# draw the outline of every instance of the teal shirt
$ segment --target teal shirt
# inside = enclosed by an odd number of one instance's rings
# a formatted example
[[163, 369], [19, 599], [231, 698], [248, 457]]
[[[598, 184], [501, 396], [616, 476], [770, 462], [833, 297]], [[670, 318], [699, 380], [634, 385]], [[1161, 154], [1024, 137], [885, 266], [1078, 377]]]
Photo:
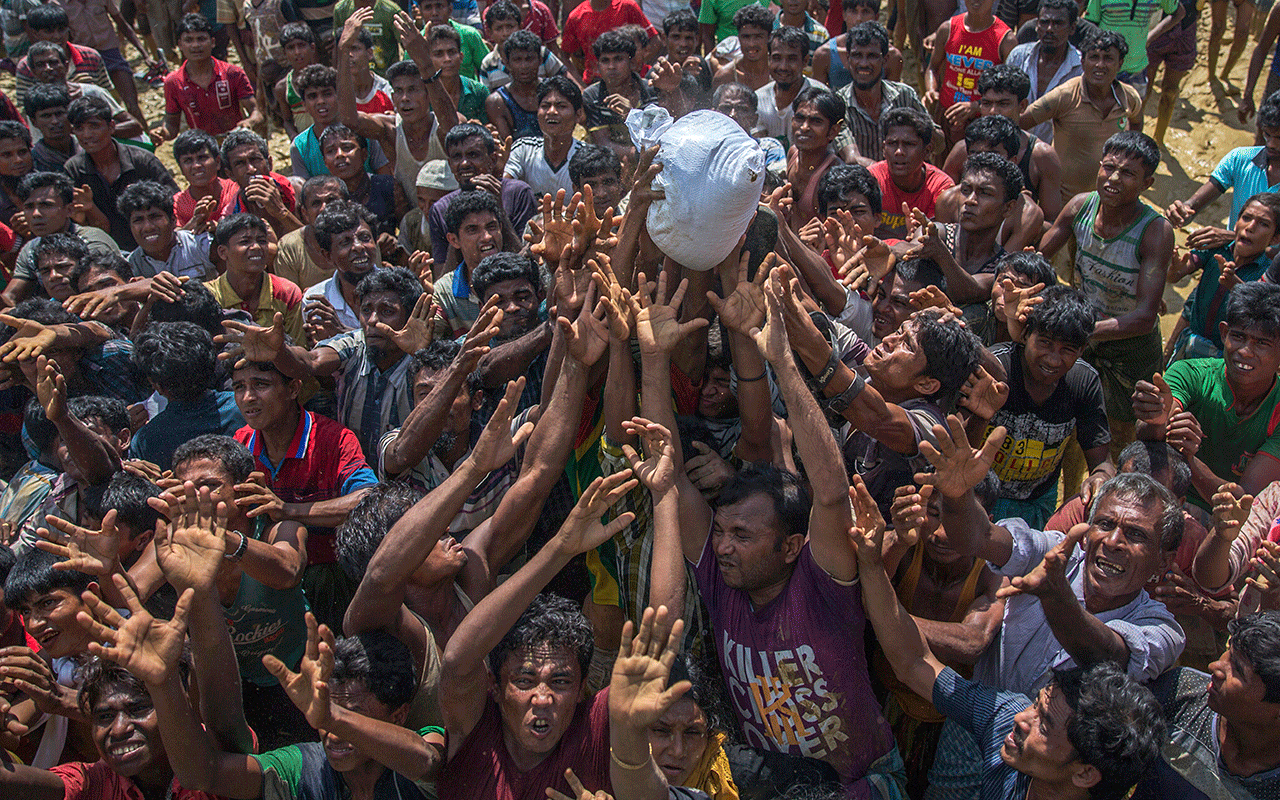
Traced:
[[[1184, 305], [1182, 315], [1188, 322], [1188, 330], [1213, 342], [1220, 352], [1223, 345], [1219, 330], [1219, 323], [1225, 321], [1229, 291], [1220, 285], [1220, 266], [1215, 256], [1222, 255], [1228, 262], [1232, 262], [1232, 245], [1228, 244], [1215, 250], [1198, 250], [1193, 252], [1203, 270], [1201, 279]], [[1237, 277], [1246, 282], [1257, 281], [1271, 265], [1271, 261], [1264, 253], [1252, 262], [1236, 269]]]

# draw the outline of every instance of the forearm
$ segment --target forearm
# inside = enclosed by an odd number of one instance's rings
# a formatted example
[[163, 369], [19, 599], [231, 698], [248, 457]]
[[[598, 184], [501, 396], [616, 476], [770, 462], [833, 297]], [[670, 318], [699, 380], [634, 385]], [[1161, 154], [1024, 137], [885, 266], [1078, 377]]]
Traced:
[[984, 302], [991, 297], [991, 287], [969, 273], [960, 266], [950, 251], [944, 248], [935, 260], [946, 277], [947, 295], [956, 304]]
[[820, 254], [807, 247], [784, 219], [779, 218], [778, 223], [779, 234], [791, 262], [799, 271], [801, 276], [825, 311], [833, 317], [838, 316], [843, 310], [846, 303], [846, 294], [843, 286], [836, 281], [827, 263]]
[[[1202, 498], [1211, 498], [1223, 484], [1234, 481], [1230, 478], [1223, 478], [1219, 476], [1201, 460], [1197, 457], [1193, 457], [1190, 462], [1193, 486]], [[1164, 430], [1161, 429], [1159, 440], [1164, 440]]]
[[377, 720], [344, 708], [336, 703], [331, 703], [332, 721], [328, 731], [350, 743], [361, 752], [376, 755], [375, 760], [387, 768], [414, 781], [431, 781], [436, 777], [443, 762], [443, 742], [430, 743], [416, 732], [395, 723]]
[[118, 454], [100, 437], [91, 430], [78, 418], [68, 412], [59, 419], [54, 421], [59, 436], [71, 459], [81, 471], [85, 485], [97, 485], [110, 479], [113, 474], [121, 468], [121, 462]]
[[924, 636], [930, 649], [939, 660], [949, 664], [974, 665], [992, 640], [992, 634], [966, 622], [952, 623], [912, 616]]
[[303, 524], [319, 527], [335, 527], [343, 523], [351, 511], [367, 493], [368, 489], [361, 489], [343, 496], [326, 500], [301, 503], [285, 503], [282, 515], [284, 519], [296, 521]]
[[[972, 490], [958, 498], [942, 497], [941, 523], [948, 533], [948, 545], [961, 555], [981, 557], [996, 567], [1003, 566], [1012, 554], [1012, 542], [996, 536], [997, 526], [991, 521], [986, 512], [978, 502]], [[993, 550], [991, 546], [998, 538], [1004, 542], [1002, 547]]]
[[104, 343], [113, 337], [113, 332], [104, 324], [93, 321], [62, 324], [49, 326], [56, 337], [52, 348], [61, 349], [86, 349]]
[[[428, 99], [437, 122], [436, 131], [439, 142], [443, 146], [446, 135], [458, 122], [458, 112], [453, 100], [439, 81], [429, 81], [427, 85]], [[434, 73], [426, 70], [423, 74], [424, 78], [429, 77]]]
[[[328, 374], [321, 368], [326, 365], [318, 356], [319, 347], [315, 350], [307, 350], [296, 345], [286, 344], [274, 360], [275, 366], [283, 373], [291, 378], [305, 379]], [[338, 362], [336, 356], [333, 360], [335, 369]]]
[[739, 333], [731, 331], [728, 336], [734, 366], [738, 376], [737, 395], [741, 427], [741, 433], [736, 449], [738, 456], [748, 462], [771, 462], [774, 456], [772, 444], [773, 422], [772, 400], [765, 362], [754, 343]]
[[1088, 664], [1106, 661], [1114, 662], [1123, 668], [1127, 668], [1130, 654], [1125, 639], [1085, 609], [1069, 589], [1064, 592], [1057, 592], [1040, 598], [1041, 605], [1051, 631], [1063, 648], [1077, 664]]
[[609, 344], [608, 389], [602, 396], [605, 431], [610, 441], [619, 444], [634, 444], [634, 437], [626, 432], [622, 425], [636, 415], [637, 396], [634, 363], [631, 356], [630, 341], [611, 336]]
[[[610, 747], [613, 757], [610, 764], [610, 778], [613, 790], [615, 800], [668, 800], [669, 786], [663, 773], [652, 756], [647, 729], [634, 727], [623, 720], [610, 719]], [[645, 765], [637, 769], [629, 769], [618, 764], [618, 760], [629, 766]]]
[[462, 371], [451, 364], [444, 380], [434, 387], [428, 397], [413, 408], [395, 439], [386, 446], [382, 453], [383, 470], [389, 476], [395, 476], [414, 468], [428, 455], [440, 436], [448, 417], [449, 411], [466, 378]]
[[932, 698], [933, 685], [941, 666], [930, 649], [928, 642], [912, 617], [901, 604], [882, 564], [871, 565], [863, 563], [859, 571], [863, 598], [863, 606], [884, 652], [896, 676], [921, 697]]
[[1158, 317], [1155, 311], [1141, 307], [1119, 317], [1102, 319], [1097, 322], [1090, 338], [1094, 341], [1103, 341], [1125, 339], [1143, 335], [1151, 332], [1158, 321]]
[[[276, 545], [246, 537], [246, 548], [240, 563], [241, 569], [256, 581], [276, 590], [292, 588], [299, 583], [306, 565], [305, 557], [294, 548], [286, 545]], [[237, 537], [233, 543], [228, 543], [229, 551], [240, 543]]]
[[667, 606], [670, 620], [684, 617], [686, 578], [686, 571], [680, 532], [680, 484], [678, 483], [658, 496], [653, 496], [653, 516], [654, 536], [650, 570], [649, 605], [655, 608]]
[[191, 641], [193, 665], [197, 684], [200, 690], [201, 716], [209, 733], [213, 735], [221, 748], [230, 752], [251, 753], [254, 747], [254, 738], [245, 717], [237, 661], [224, 616], [215, 593], [211, 591], [197, 594], [193, 602], [188, 630]]
[[805, 464], [812, 491], [814, 505], [848, 507], [848, 479], [842, 456], [824, 416], [801, 376], [792, 357], [788, 356], [773, 365], [782, 397], [789, 413], [789, 420], [800, 460]]
[[663, 353], [657, 354], [641, 351], [641, 381], [640, 404], [641, 414], [646, 418], [665, 427], [673, 433], [673, 446], [675, 450], [675, 466], [678, 472], [683, 473], [684, 459], [679, 437], [674, 435], [678, 429], [675, 412], [671, 397], [670, 362], [669, 354]]
[[165, 748], [177, 782], [187, 790], [213, 791], [217, 772], [217, 753], [211, 745], [211, 741], [196, 719], [179, 681], [176, 668], [164, 684], [146, 686], [151, 697]]
[[1231, 558], [1235, 536], [1220, 536], [1216, 529], [1212, 529], [1199, 546], [1194, 557], [1191, 576], [1196, 583], [1207, 592], [1215, 593], [1221, 590], [1231, 581], [1233, 572]]
[[548, 321], [513, 341], [498, 345], [482, 358], [477, 369], [483, 375], [483, 385], [488, 389], [504, 387], [510, 381], [527, 374], [531, 363], [539, 354], [547, 350], [551, 345], [555, 323]]

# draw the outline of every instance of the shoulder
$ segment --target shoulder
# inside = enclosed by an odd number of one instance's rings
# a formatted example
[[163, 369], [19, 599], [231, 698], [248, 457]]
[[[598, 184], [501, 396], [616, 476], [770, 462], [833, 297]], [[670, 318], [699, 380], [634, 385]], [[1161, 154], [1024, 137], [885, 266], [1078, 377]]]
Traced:
[[302, 298], [302, 293], [297, 284], [285, 278], [274, 275], [270, 275], [273, 297], [285, 303], [291, 307], [301, 302]]

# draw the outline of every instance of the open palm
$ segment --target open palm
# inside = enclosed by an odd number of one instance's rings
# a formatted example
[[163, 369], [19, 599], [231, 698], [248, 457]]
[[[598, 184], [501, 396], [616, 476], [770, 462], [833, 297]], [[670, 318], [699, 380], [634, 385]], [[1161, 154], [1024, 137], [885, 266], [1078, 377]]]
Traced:
[[937, 440], [936, 446], [927, 441], [921, 442], [920, 450], [935, 468], [935, 473], [917, 473], [914, 478], [918, 484], [931, 484], [946, 497], [957, 498], [962, 497], [986, 477], [1007, 435], [1006, 427], [999, 426], [992, 430], [979, 450], [971, 447], [959, 416], [952, 414], [947, 417], [947, 426], [933, 425], [933, 432]]
[[328, 728], [332, 718], [328, 682], [334, 667], [333, 649], [336, 644], [333, 635], [327, 626], [319, 626], [312, 612], [306, 612], [308, 638], [305, 653], [295, 673], [273, 655], [263, 656], [263, 664], [278, 681], [296, 707], [304, 714], [309, 724], [316, 729]]
[[168, 525], [161, 522], [158, 526], [155, 544], [158, 563], [166, 579], [179, 590], [190, 588], [200, 591], [209, 591], [213, 586], [226, 549], [227, 508], [220, 502], [215, 510], [207, 488], [202, 488], [197, 496], [193, 483], [187, 481], [182, 490], [180, 511]]
[[113, 508], [103, 518], [101, 531], [94, 531], [74, 524], [66, 520], [50, 515], [46, 515], [46, 521], [54, 529], [40, 528], [36, 532], [41, 538], [35, 547], [65, 559], [55, 569], [72, 570], [90, 575], [105, 577], [115, 572], [119, 565], [119, 554], [121, 547], [121, 535], [115, 525], [117, 513]]
[[177, 665], [182, 652], [193, 593], [188, 589], [182, 592], [175, 607], [173, 618], [169, 620], [156, 620], [144, 607], [124, 576], [118, 574], [111, 577], [125, 600], [130, 614], [127, 619], [96, 595], [87, 592], [82, 596], [90, 612], [79, 611], [76, 619], [89, 633], [93, 640], [88, 646], [91, 653], [120, 665], [149, 685], [159, 685], [166, 680]]
[[671, 669], [678, 654], [683, 628], [683, 620], [668, 621], [668, 609], [664, 605], [658, 609], [646, 608], [637, 634], [632, 638], [633, 624], [629, 621], [625, 624], [618, 658], [615, 662], [611, 680], [609, 701], [611, 718], [625, 721], [628, 727], [640, 729], [655, 723], [673, 704], [691, 688], [689, 680], [667, 687]]
[[662, 425], [640, 417], [635, 417], [623, 423], [623, 428], [629, 434], [639, 437], [644, 443], [644, 449], [647, 457], [642, 460], [636, 450], [629, 445], [623, 445], [624, 453], [636, 477], [654, 494], [660, 494], [670, 489], [674, 484], [676, 478], [674, 445], [670, 431]]

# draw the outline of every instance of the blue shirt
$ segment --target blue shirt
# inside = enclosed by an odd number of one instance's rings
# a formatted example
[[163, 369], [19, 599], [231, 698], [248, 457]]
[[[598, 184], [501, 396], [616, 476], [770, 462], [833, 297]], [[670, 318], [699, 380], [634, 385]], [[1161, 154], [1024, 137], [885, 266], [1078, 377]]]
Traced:
[[999, 691], [966, 679], [947, 666], [938, 676], [933, 687], [932, 698], [935, 708], [972, 734], [980, 750], [982, 777], [978, 800], [1004, 800], [1026, 797], [1031, 777], [1018, 772], [1003, 762], [1001, 752], [1004, 739], [1013, 728], [1015, 715], [1032, 705], [1031, 699], [1020, 693]]
[[165, 470], [170, 469], [173, 454], [178, 446], [200, 435], [213, 434], [232, 436], [245, 422], [237, 406], [232, 391], [210, 391], [195, 401], [171, 399], [163, 410], [154, 417], [133, 436], [130, 446], [130, 456], [153, 462]]
[[1252, 196], [1259, 193], [1280, 191], [1280, 183], [1271, 186], [1267, 181], [1267, 159], [1265, 148], [1260, 146], [1235, 148], [1225, 156], [1211, 174], [1210, 180], [1221, 191], [1232, 190], [1232, 206], [1227, 228], [1232, 229], [1243, 207]]

